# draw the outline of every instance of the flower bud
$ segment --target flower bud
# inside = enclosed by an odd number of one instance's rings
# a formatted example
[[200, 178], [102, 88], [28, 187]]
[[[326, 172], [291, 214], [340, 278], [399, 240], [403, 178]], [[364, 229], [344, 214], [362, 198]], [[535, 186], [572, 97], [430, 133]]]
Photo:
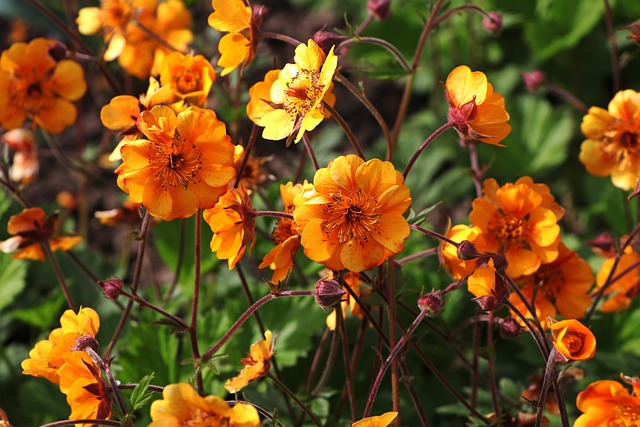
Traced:
[[508, 317], [501, 320], [499, 326], [500, 335], [502, 338], [509, 339], [517, 338], [521, 332], [521, 328], [517, 321], [512, 317]]
[[56, 42], [51, 46], [49, 47], [48, 52], [49, 56], [55, 61], [58, 62], [66, 58], [67, 50], [65, 46], [62, 43]]
[[329, 279], [321, 279], [316, 283], [315, 292], [315, 300], [325, 310], [339, 303], [346, 292], [345, 292], [337, 281]]
[[76, 339], [73, 346], [71, 350], [74, 351], [85, 351], [85, 349], [89, 348], [93, 350], [97, 353], [99, 346], [96, 340], [90, 335], [83, 335]]
[[438, 316], [442, 311], [444, 307], [444, 303], [441, 291], [437, 291], [433, 290], [433, 291], [427, 294], [420, 296], [417, 303], [420, 310], [425, 311], [427, 316], [434, 318]]
[[525, 84], [530, 92], [536, 92], [540, 86], [544, 83], [546, 78], [545, 74], [541, 71], [537, 70], [532, 70], [534, 71], [522, 72], [521, 75]]
[[315, 33], [313, 37], [314, 42], [322, 49], [325, 54], [328, 54], [332, 47], [337, 46], [347, 38], [336, 33], [320, 30]]
[[476, 248], [474, 244], [468, 240], [464, 240], [459, 243], [457, 250], [457, 255], [459, 259], [463, 261], [467, 261], [479, 258], [483, 256]]
[[640, 20], [637, 20], [626, 26], [621, 27], [621, 29], [625, 29], [629, 31], [629, 38], [631, 38], [636, 44], [636, 45], [640, 46]]
[[384, 20], [388, 16], [390, 7], [391, 0], [369, 0], [367, 3], [367, 8], [370, 13], [374, 15], [378, 20]]
[[502, 20], [502, 15], [496, 12], [490, 12], [483, 17], [482, 24], [483, 28], [490, 33], [495, 34], [501, 31], [503, 27]]
[[615, 249], [614, 244], [614, 240], [612, 236], [607, 232], [603, 232], [597, 236], [593, 239], [586, 242], [586, 243], [594, 248], [606, 253], [612, 252]]
[[113, 278], [115, 279], [110, 279], [102, 281], [98, 281], [98, 285], [101, 287], [102, 291], [106, 298], [111, 299], [117, 299], [120, 294], [123, 287], [123, 283], [121, 279]]

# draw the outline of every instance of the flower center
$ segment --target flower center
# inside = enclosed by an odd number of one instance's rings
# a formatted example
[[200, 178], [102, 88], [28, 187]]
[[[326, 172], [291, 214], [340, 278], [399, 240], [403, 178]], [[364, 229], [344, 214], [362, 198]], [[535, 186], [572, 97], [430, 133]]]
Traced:
[[340, 193], [331, 196], [332, 202], [328, 203], [323, 211], [325, 218], [322, 224], [322, 229], [326, 237], [332, 240], [336, 239], [340, 245], [354, 240], [363, 246], [366, 243], [376, 228], [380, 221], [381, 215], [381, 205], [373, 198], [360, 189], [356, 189], [346, 194]]
[[202, 74], [197, 71], [190, 68], [181, 73], [179, 79], [178, 77], [177, 85], [179, 92], [183, 94], [187, 94], [196, 91], [199, 87], [199, 82]]
[[572, 332], [567, 332], [563, 338], [562, 341], [565, 345], [569, 351], [571, 355], [575, 355], [575, 354], [579, 353], [583, 346], [583, 341], [582, 336]]
[[277, 223], [272, 233], [272, 237], [274, 241], [278, 244], [282, 243], [292, 236], [296, 234], [296, 225], [294, 221], [290, 219], [286, 218], [280, 218]]
[[150, 144], [154, 144], [156, 152], [149, 157], [149, 163], [153, 174], [157, 179], [161, 181], [161, 187], [166, 191], [171, 187], [180, 187], [184, 190], [188, 189], [189, 184], [198, 184], [201, 180], [199, 174], [202, 167], [202, 154], [194, 145], [190, 145], [181, 139], [177, 131], [174, 138], [169, 144], [150, 142]]
[[315, 70], [300, 69], [298, 73], [291, 81], [287, 83], [286, 96], [287, 96], [283, 106], [286, 112], [293, 116], [300, 117], [304, 116], [315, 106], [323, 92], [323, 86], [319, 84], [320, 72]]
[[118, 28], [124, 28], [130, 19], [132, 11], [131, 8], [130, 1], [124, 0], [102, 0], [102, 19], [105, 27], [113, 29]]
[[526, 218], [520, 218], [512, 216], [502, 216], [499, 220], [496, 230], [499, 241], [506, 246], [509, 246], [513, 244], [519, 245], [524, 239], [524, 234], [526, 222]]
[[627, 405], [621, 404], [617, 404], [615, 411], [615, 418], [610, 421], [608, 425], [611, 427], [630, 427], [637, 426], [640, 422], [640, 408], [636, 407], [632, 407]]

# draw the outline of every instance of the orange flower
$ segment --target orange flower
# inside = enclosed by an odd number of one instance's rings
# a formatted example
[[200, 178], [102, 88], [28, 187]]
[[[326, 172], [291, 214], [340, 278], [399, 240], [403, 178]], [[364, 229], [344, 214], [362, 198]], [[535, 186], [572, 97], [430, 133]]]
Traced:
[[201, 55], [185, 55], [179, 52], [173, 52], [167, 56], [158, 69], [160, 76], [161, 91], [169, 91], [173, 99], [169, 102], [178, 102], [178, 105], [171, 106], [177, 111], [183, 110], [186, 106], [193, 105], [201, 107], [205, 107], [206, 99], [216, 78], [214, 69], [208, 60]]
[[[443, 242], [440, 246], [439, 251], [444, 266], [454, 279], [459, 280], [473, 273], [477, 265], [477, 259], [461, 260], [458, 256], [457, 248], [449, 243]], [[474, 244], [477, 250], [482, 253], [486, 251], [486, 245], [480, 229], [477, 227], [460, 224], [453, 227], [447, 232], [446, 237], [455, 242], [459, 243], [466, 240]]]
[[103, 225], [113, 227], [119, 224], [125, 223], [130, 224], [137, 224], [141, 219], [139, 211], [141, 204], [132, 202], [129, 197], [119, 207], [105, 211], [94, 211], [94, 217]]
[[[259, 187], [263, 185], [266, 181], [274, 177], [264, 171], [263, 165], [271, 158], [263, 158], [255, 157], [251, 154], [249, 154], [249, 158], [245, 161], [244, 148], [240, 145], [236, 145], [234, 155], [234, 167], [236, 170], [236, 176], [240, 175], [239, 183], [234, 187], [243, 187], [250, 196]], [[244, 162], [244, 167], [240, 170]]]
[[[70, 420], [89, 419], [111, 419], [111, 406], [106, 384], [102, 378], [100, 370], [94, 363], [87, 353], [80, 351], [65, 353], [64, 363], [57, 371], [60, 378], [60, 389], [67, 397], [67, 402], [71, 409]], [[87, 427], [91, 424], [79, 424]]]
[[229, 393], [237, 393], [250, 383], [262, 377], [268, 373], [270, 366], [270, 361], [273, 351], [271, 340], [273, 335], [268, 329], [265, 333], [265, 339], [252, 344], [250, 348], [250, 354], [245, 358], [241, 359], [241, 363], [245, 366], [237, 376], [226, 381], [225, 388]]
[[253, 241], [250, 252], [255, 244], [255, 232], [254, 228], [255, 220], [250, 200], [243, 188], [229, 190], [214, 207], [204, 210], [203, 217], [209, 225], [214, 234], [210, 244], [211, 250], [216, 253], [217, 259], [227, 259], [230, 270], [234, 268], [236, 263], [242, 258], [249, 242]]
[[147, 427], [160, 427], [184, 425], [197, 426], [261, 427], [258, 411], [250, 404], [236, 403], [231, 409], [222, 398], [215, 396], [201, 397], [188, 383], [180, 383], [167, 385], [163, 391], [163, 400], [157, 400], [152, 403], [150, 413], [153, 422]]
[[152, 110], [142, 112], [138, 124], [139, 129], [150, 140], [138, 140], [127, 143], [121, 149], [123, 163], [115, 171], [118, 175], [118, 186], [129, 195], [133, 202], [140, 203], [147, 208], [152, 215], [167, 221], [177, 218], [185, 218], [191, 216], [199, 209], [213, 207], [220, 196], [226, 192], [228, 183], [234, 178], [233, 157], [234, 150], [224, 124], [218, 120], [213, 111], [192, 107], [177, 115], [167, 106], [156, 106]]
[[[528, 301], [532, 302], [535, 293], [535, 301], [533, 301], [537, 317], [545, 330], [549, 325], [548, 318], [556, 318], [558, 312], [566, 319], [576, 319], [582, 317], [591, 304], [591, 298], [589, 291], [594, 281], [594, 275], [588, 263], [578, 256], [576, 252], [569, 249], [561, 242], [558, 248], [559, 254], [557, 259], [550, 263], [542, 265], [533, 275], [523, 276], [517, 281], [521, 287], [521, 291]], [[509, 298], [510, 302], [526, 317], [532, 317], [522, 300], [514, 293]], [[518, 316], [514, 316], [517, 321], [522, 322]]]
[[590, 330], [577, 320], [573, 319], [568, 319], [551, 324], [550, 329], [553, 335], [552, 343], [557, 351], [568, 360], [576, 360], [578, 361], [591, 359], [595, 355], [596, 347], [596, 338]]
[[[617, 267], [612, 279], [617, 277], [621, 272], [629, 271], [617, 279], [605, 290], [604, 295], [609, 297], [598, 309], [603, 312], [614, 312], [621, 311], [627, 308], [638, 293], [640, 280], [640, 267], [632, 268], [633, 266], [640, 262], [640, 254], [639, 256], [630, 244], [625, 249], [624, 253], [620, 257]], [[614, 264], [616, 260], [612, 257], [604, 261], [602, 266], [596, 277], [596, 285], [598, 289], [604, 286]]]
[[483, 310], [488, 311], [492, 311], [501, 307], [508, 294], [508, 291], [504, 283], [504, 279], [496, 270], [493, 259], [489, 258], [487, 265], [476, 268], [474, 272], [467, 278], [468, 289], [476, 298], [474, 299]]
[[53, 330], [50, 334], [48, 339], [39, 341], [29, 353], [30, 358], [24, 360], [21, 365], [23, 369], [23, 374], [39, 377], [43, 377], [56, 384], [60, 382], [60, 376], [57, 370], [64, 364], [64, 358], [71, 350], [75, 343], [75, 340], [81, 336], [88, 335], [95, 338], [100, 326], [100, 320], [96, 312], [90, 308], [81, 308], [77, 314], [70, 310], [66, 310], [60, 318], [61, 327]]
[[51, 48], [61, 48], [58, 41], [37, 38], [28, 43], [15, 43], [2, 53], [0, 60], [0, 124], [7, 130], [20, 127], [27, 117], [32, 119], [34, 124], [54, 133], [60, 132], [76, 121], [77, 110], [73, 102], [79, 100], [87, 90], [82, 67], [73, 60], [64, 60], [56, 61], [49, 53]]
[[249, 119], [257, 125], [261, 126], [261, 120], [264, 115], [275, 110], [275, 108], [271, 100], [271, 88], [274, 82], [278, 79], [281, 69], [275, 69], [266, 73], [264, 80], [256, 83], [249, 89], [250, 100], [246, 108], [246, 112]]
[[386, 427], [390, 425], [396, 418], [398, 414], [397, 412], [388, 412], [380, 416], [374, 416], [365, 418], [356, 422], [351, 425], [353, 427]]
[[480, 228], [488, 251], [504, 253], [508, 264], [506, 273], [513, 278], [534, 273], [542, 264], [554, 261], [558, 256], [558, 246], [560, 242], [560, 228], [557, 223], [562, 218], [564, 211], [554, 200], [545, 184], [534, 184], [530, 177], [522, 177], [514, 184], [509, 182], [500, 188], [494, 179], [484, 180], [484, 196], [474, 199], [472, 210], [469, 217], [472, 224]]
[[264, 139], [279, 140], [288, 137], [297, 131], [295, 142], [300, 140], [305, 131], [312, 131], [329, 114], [323, 106], [323, 101], [331, 105], [335, 104], [335, 97], [331, 92], [333, 85], [332, 79], [337, 67], [337, 59], [332, 48], [326, 57], [324, 53], [310, 38], [307, 45], [299, 44], [295, 51], [294, 64], [286, 64], [279, 74], [277, 79], [270, 87], [270, 100], [276, 107], [271, 111], [264, 113], [258, 124], [264, 127], [262, 135]]
[[640, 136], [640, 94], [632, 90], [625, 90], [617, 93], [610, 102], [607, 110], [597, 107], [591, 107], [583, 119], [581, 129], [587, 139], [582, 143], [579, 159], [585, 166], [588, 172], [596, 176], [604, 176], [611, 175], [612, 184], [624, 190], [629, 190], [634, 188], [640, 176], [640, 145], [638, 144]]
[[24, 209], [21, 213], [11, 216], [9, 220], [7, 229], [9, 234], [14, 236], [4, 241], [0, 242], [0, 251], [7, 253], [18, 251], [11, 256], [15, 259], [27, 259], [44, 261], [45, 257], [41, 244], [48, 242], [52, 251], [62, 250], [66, 252], [81, 242], [82, 238], [79, 236], [57, 236], [59, 224], [57, 224], [57, 214], [53, 214], [45, 219], [45, 211], [38, 207]]
[[[293, 220], [286, 218], [279, 218], [272, 233], [272, 238], [276, 242], [277, 246], [270, 251], [264, 258], [259, 268], [270, 267], [274, 272], [271, 281], [275, 283], [283, 282], [290, 273], [293, 267], [293, 259], [300, 247], [300, 237], [297, 232], [297, 224]], [[283, 201], [285, 213], [293, 214], [296, 208], [294, 200], [297, 195], [314, 187], [305, 180], [303, 184], [293, 184], [291, 181], [284, 185], [280, 185], [280, 193]]]
[[448, 114], [449, 121], [453, 123], [461, 137], [470, 140], [477, 140], [494, 145], [503, 146], [500, 142], [511, 132], [511, 126], [507, 123], [509, 116], [505, 109], [505, 103], [503, 95], [493, 92], [493, 86], [488, 82], [485, 74], [479, 71], [472, 72], [465, 64], [454, 69], [449, 75], [445, 84], [445, 96], [450, 108]]
[[208, 24], [218, 31], [228, 32], [219, 42], [218, 48], [221, 55], [218, 61], [218, 65], [224, 68], [220, 75], [225, 76], [242, 64], [242, 68], [253, 60], [256, 52], [257, 40], [255, 35], [256, 27], [261, 18], [260, 13], [254, 16], [251, 6], [247, 6], [243, 0], [211, 0], [214, 12], [209, 15]]
[[16, 128], [5, 133], [2, 137], [2, 142], [15, 152], [9, 172], [9, 176], [12, 181], [27, 184], [33, 182], [37, 175], [39, 168], [39, 159], [33, 131], [22, 128]]
[[[343, 288], [349, 287], [358, 298], [364, 298], [368, 297], [371, 291], [370, 287], [364, 285], [359, 273], [349, 272], [344, 275], [344, 284]], [[346, 316], [347, 308], [349, 308], [352, 315], [361, 318], [363, 317], [362, 310], [353, 297], [345, 289], [345, 293], [341, 302], [340, 303], [340, 309], [342, 310], [343, 318]], [[334, 308], [332, 312], [326, 317], [326, 326], [332, 331], [334, 331], [336, 326], [336, 308]], [[333, 274], [329, 274], [329, 279], [333, 278]]]
[[629, 393], [628, 389], [618, 382], [609, 380], [602, 380], [591, 383], [586, 389], [577, 395], [576, 406], [583, 414], [576, 419], [573, 427], [621, 426], [636, 426], [640, 417], [640, 380], [636, 377], [630, 379], [633, 389], [633, 394]]
[[355, 155], [339, 156], [326, 167], [316, 171], [313, 190], [306, 191], [298, 196], [301, 202], [294, 215], [301, 241], [306, 256], [333, 270], [347, 269], [356, 273], [381, 264], [389, 257], [402, 251], [410, 231], [409, 226], [403, 214], [411, 204], [411, 198], [402, 176], [390, 162], [373, 159], [366, 162]]

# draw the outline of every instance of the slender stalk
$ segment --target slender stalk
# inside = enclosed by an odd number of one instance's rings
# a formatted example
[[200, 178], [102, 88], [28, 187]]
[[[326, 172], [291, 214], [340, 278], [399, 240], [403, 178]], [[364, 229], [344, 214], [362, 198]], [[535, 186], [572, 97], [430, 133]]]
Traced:
[[337, 306], [336, 313], [336, 333], [340, 336], [343, 358], [345, 373], [345, 383], [351, 411], [351, 421], [354, 422], [357, 420], [357, 416], [355, 400], [355, 395], [353, 385], [352, 371], [349, 359], [349, 350], [345, 324], [343, 314], [341, 308]]
[[445, 236], [433, 231], [424, 228], [414, 224], [409, 227], [412, 229], [414, 229], [421, 232], [426, 235], [442, 241], [446, 243], [450, 244], [456, 247], [456, 248], [461, 244], [457, 242], [455, 242]]
[[[360, 325], [355, 341], [353, 352], [350, 363], [350, 373], [356, 372], [357, 366], [359, 360], [360, 352], [363, 344], [365, 333], [366, 335], [368, 321], [364, 317], [360, 323]], [[346, 384], [342, 389], [339, 403], [335, 412], [334, 420], [336, 423], [340, 419], [344, 403], [347, 396], [347, 388]]]
[[[480, 339], [481, 327], [479, 323], [474, 324], [472, 339], [472, 355], [470, 375], [470, 386], [471, 390], [470, 395], [470, 405], [475, 409], [477, 405], [478, 382], [479, 372], [479, 353]], [[476, 313], [478, 313], [479, 309], [477, 306]]]
[[479, 166], [479, 162], [478, 158], [477, 147], [478, 143], [474, 141], [468, 143], [468, 145], [470, 156], [470, 162], [472, 173], [472, 175], [477, 197], [482, 197], [483, 193], [482, 188], [482, 177], [483, 173]]
[[135, 294], [131, 294], [123, 290], [122, 289], [121, 294], [130, 299], [136, 302], [141, 306], [145, 307], [154, 311], [160, 314], [169, 320], [173, 322], [177, 326], [186, 330], [190, 327], [183, 320], [159, 307], [146, 300], [139, 296]]
[[428, 256], [434, 255], [438, 253], [438, 247], [434, 248], [431, 248], [424, 250], [418, 252], [397, 260], [395, 260], [395, 264], [401, 266], [405, 264], [419, 259]]
[[56, 427], [75, 426], [76, 424], [83, 425], [81, 424], [94, 425], [99, 425], [120, 427], [122, 425], [120, 421], [107, 420], [89, 419], [78, 419], [76, 420], [63, 420], [45, 424], [44, 424], [39, 427]]
[[266, 216], [272, 217], [289, 219], [293, 220], [293, 215], [288, 213], [276, 211], [256, 211], [251, 214], [255, 217]]
[[556, 374], [556, 352], [555, 347], [551, 352], [547, 361], [544, 374], [543, 381], [541, 386], [540, 393], [537, 406], [537, 410], [535, 423], [535, 427], [540, 427], [541, 425], [544, 410], [546, 403], [548, 392], [549, 387], [552, 380], [552, 376]]
[[297, 46], [303, 43], [296, 39], [286, 35], [277, 33], [262, 31], [258, 31], [258, 38], [268, 38], [285, 42], [293, 46]]
[[613, 23], [613, 19], [609, 0], [604, 0], [605, 12], [605, 19], [610, 50], [610, 57], [612, 69], [613, 89], [614, 93], [617, 93], [620, 89], [620, 65], [618, 59], [616, 44], [615, 32]]
[[140, 30], [151, 39], [157, 43], [161, 46], [170, 51], [179, 52], [183, 54], [187, 54], [188, 52], [183, 51], [177, 48], [169, 43], [164, 39], [157, 34], [152, 30], [145, 26], [145, 25], [137, 19], [133, 21]]
[[199, 208], [195, 216], [195, 246], [194, 250], [195, 254], [194, 259], [194, 292], [192, 301], [191, 320], [188, 330], [191, 344], [192, 353], [194, 361], [194, 367], [196, 374], [196, 389], [201, 396], [204, 394], [203, 378], [200, 363], [200, 354], [198, 346], [197, 333], [197, 323], [199, 296], [200, 291], [201, 267], [201, 211]]
[[54, 270], [57, 279], [64, 294], [67, 305], [72, 311], [77, 312], [77, 309], [65, 280], [64, 276], [58, 263], [52, 251], [48, 241], [41, 242], [41, 246], [46, 255], [46, 257], [50, 262]]
[[[97, 353], [94, 349], [89, 346], [83, 349], [99, 367], [101, 370], [105, 371], [105, 373], [109, 382], [114, 398], [123, 418], [125, 418], [128, 412], [125, 404], [119, 389], [118, 384], [111, 372], [109, 364], [104, 362]], [[133, 426], [130, 419], [127, 424], [132, 427]]]
[[342, 129], [359, 157], [366, 161], [366, 158], [364, 152], [357, 141], [355, 136], [342, 116], [337, 112], [338, 111], [326, 102], [322, 100], [323, 107], [328, 110], [331, 115], [336, 121]]
[[167, 293], [167, 298], [172, 298], [174, 292], [178, 284], [182, 267], [184, 260], [185, 249], [186, 223], [185, 219], [180, 219], [179, 223], [177, 255], [176, 267], [174, 272], [174, 276], [169, 290]]
[[[397, 313], [395, 289], [395, 277], [393, 256], [388, 259], [388, 279], [387, 288], [388, 292], [387, 301], [387, 309], [389, 328], [389, 341], [392, 348], [396, 346], [397, 342]], [[391, 365], [392, 402], [394, 411], [399, 413], [400, 409], [399, 383], [398, 368], [398, 363], [397, 359], [393, 359]], [[396, 427], [400, 426], [399, 420], [397, 417], [394, 423]]]
[[356, 28], [355, 33], [356, 35], [361, 34], [372, 21], [374, 17], [372, 13], [370, 12], [369, 12], [361, 24]]
[[447, 122], [435, 131], [425, 140], [414, 154], [407, 165], [403, 174], [405, 181], [410, 170], [419, 156], [431, 143], [435, 138], [448, 129], [455, 125], [451, 122]]
[[326, 362], [325, 363], [325, 368], [323, 371], [321, 376], [315, 386], [311, 391], [311, 396], [317, 396], [321, 390], [324, 386], [330, 375], [337, 355], [338, 343], [339, 336], [336, 330], [332, 335], [332, 339], [329, 350], [329, 354]]
[[316, 426], [322, 427], [323, 425], [322, 423], [310, 409], [299, 399], [295, 393], [288, 388], [284, 383], [274, 376], [268, 373], [268, 377], [286, 394], [297, 404], [312, 421]]
[[238, 187], [242, 178], [245, 169], [249, 158], [251, 153], [252, 152], [257, 138], [258, 126], [254, 124], [246, 147], [244, 151], [242, 161], [235, 180], [234, 187]]
[[469, 4], [453, 8], [445, 12], [441, 15], [434, 21], [433, 26], [436, 27], [444, 21], [449, 18], [454, 14], [459, 12], [468, 11], [474, 11], [478, 12], [483, 15], [490, 18], [490, 15], [485, 10], [478, 6], [473, 4]]
[[521, 319], [525, 326], [529, 331], [537, 345], [545, 361], [548, 359], [548, 353], [546, 349], [546, 345], [542, 343], [543, 338], [539, 336], [537, 331], [531, 324], [527, 318], [512, 304], [506, 299], [505, 304], [506, 306]]
[[312, 148], [311, 143], [308, 136], [306, 132], [303, 135], [303, 140], [306, 150], [308, 153], [313, 165], [316, 171], [321, 168], [320, 167], [316, 157]]
[[554, 367], [554, 373], [552, 377], [552, 386], [553, 386], [556, 399], [560, 413], [561, 422], [563, 427], [569, 427], [569, 423], [565, 400], [562, 394], [562, 390], [558, 381], [558, 376], [557, 367]]
[[316, 349], [311, 365], [309, 369], [309, 374], [305, 385], [303, 391], [308, 393], [311, 388], [311, 384], [320, 364], [321, 356], [323, 352], [325, 346], [331, 332], [329, 328], [325, 326], [325, 329], [316, 348]]
[[488, 362], [489, 382], [494, 412], [499, 425], [502, 419], [500, 406], [498, 396], [498, 392], [495, 374], [495, 359], [493, 350], [494, 346], [493, 339], [493, 326], [495, 314], [492, 310], [488, 315], [487, 332], [487, 347], [489, 351], [488, 358]]
[[358, 36], [345, 40], [335, 49], [337, 50], [349, 46], [349, 45], [362, 42], [363, 43], [375, 44], [380, 46], [387, 50], [395, 58], [405, 71], [409, 73], [413, 72], [412, 68], [400, 51], [391, 43], [383, 39], [378, 38], [374, 37], [361, 37]]
[[574, 95], [559, 86], [552, 84], [547, 83], [545, 86], [549, 91], [556, 94], [562, 98], [572, 106], [579, 111], [583, 112], [587, 112], [587, 106]]

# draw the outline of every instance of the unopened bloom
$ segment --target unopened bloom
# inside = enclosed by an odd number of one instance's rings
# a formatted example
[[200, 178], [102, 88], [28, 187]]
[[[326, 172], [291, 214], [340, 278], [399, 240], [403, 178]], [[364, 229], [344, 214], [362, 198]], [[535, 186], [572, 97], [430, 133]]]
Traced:
[[225, 76], [242, 64], [242, 67], [253, 61], [256, 52], [257, 40], [255, 33], [257, 24], [260, 18], [259, 12], [255, 17], [251, 7], [242, 0], [211, 0], [214, 12], [209, 15], [208, 22], [210, 26], [219, 31], [229, 32], [219, 42], [218, 49], [221, 55], [218, 61], [218, 65], [224, 68], [220, 75]]
[[[439, 248], [439, 252], [444, 266], [454, 279], [459, 280], [473, 273], [477, 265], [477, 259], [462, 260], [458, 255], [458, 249], [453, 245], [446, 242], [442, 242]], [[446, 237], [457, 243], [465, 241], [473, 243], [476, 249], [481, 253], [485, 252], [486, 248], [486, 244], [479, 228], [474, 226], [469, 226], [460, 224], [453, 227], [447, 232]]]
[[[608, 297], [604, 303], [598, 309], [603, 312], [615, 312], [623, 310], [628, 307], [638, 293], [640, 284], [640, 267], [632, 268], [640, 262], [640, 256], [630, 245], [625, 248], [624, 252], [620, 257], [615, 272], [610, 280], [616, 279], [604, 290], [604, 295]], [[606, 284], [616, 260], [613, 255], [605, 261], [596, 276], [596, 284], [598, 290]], [[626, 274], [619, 276], [621, 272], [626, 272]]]
[[323, 101], [330, 105], [335, 104], [335, 97], [331, 92], [333, 85], [332, 79], [337, 67], [337, 59], [332, 49], [326, 56], [313, 40], [309, 39], [307, 45], [299, 44], [295, 51], [294, 63], [286, 64], [279, 74], [277, 79], [270, 87], [270, 100], [275, 106], [274, 110], [264, 114], [258, 124], [264, 127], [262, 137], [271, 140], [278, 140], [289, 137], [296, 131], [295, 142], [300, 140], [305, 131], [312, 131], [324, 118], [329, 116], [323, 105]]
[[624, 90], [617, 93], [609, 104], [608, 110], [592, 106], [582, 120], [581, 129], [586, 139], [582, 144], [579, 158], [590, 174], [597, 176], [604, 176], [611, 175], [612, 182], [615, 186], [624, 190], [629, 190], [634, 188], [640, 176], [640, 94], [632, 90]]
[[586, 389], [577, 395], [576, 406], [583, 414], [576, 419], [573, 427], [617, 426], [636, 426], [640, 417], [640, 380], [631, 377], [630, 381], [634, 392], [629, 394], [629, 390], [617, 381], [607, 380], [602, 380], [591, 383]]
[[469, 216], [471, 223], [481, 229], [487, 251], [504, 253], [508, 264], [506, 273], [513, 278], [523, 275], [533, 274], [542, 264], [554, 261], [558, 256], [558, 246], [560, 242], [560, 228], [558, 222], [564, 214], [564, 210], [555, 202], [547, 185], [534, 183], [530, 177], [524, 177], [513, 183], [508, 183], [500, 188], [494, 179], [484, 180], [483, 196], [475, 199]]
[[[340, 309], [344, 318], [347, 313], [348, 308], [351, 314], [352, 315], [362, 319], [363, 313], [361, 307], [351, 295], [351, 293], [355, 294], [358, 298], [367, 298], [371, 292], [371, 288], [364, 283], [359, 273], [347, 272], [344, 276], [343, 280], [344, 284], [344, 293], [341, 298], [340, 306], [335, 308], [326, 318], [326, 325], [330, 330], [334, 331], [336, 327], [336, 311], [334, 310]], [[347, 291], [347, 286], [352, 292]]]
[[236, 263], [241, 259], [245, 252], [248, 244], [252, 241], [250, 252], [255, 244], [255, 219], [249, 197], [243, 188], [229, 189], [212, 208], [204, 210], [203, 217], [214, 233], [210, 245], [211, 250], [216, 253], [217, 259], [227, 259], [230, 270], [234, 268]]
[[351, 425], [353, 427], [386, 427], [390, 425], [396, 418], [398, 414], [397, 412], [388, 412], [379, 416], [374, 416], [365, 418], [356, 422]]
[[390, 162], [373, 159], [366, 162], [354, 155], [336, 157], [327, 167], [317, 170], [314, 179], [314, 188], [299, 195], [301, 203], [294, 214], [305, 255], [333, 270], [347, 269], [354, 272], [359, 272], [381, 264], [389, 257], [402, 251], [411, 230], [403, 214], [411, 204], [410, 194], [402, 176]]
[[501, 142], [511, 131], [511, 127], [507, 122], [510, 116], [505, 109], [505, 103], [503, 95], [493, 92], [493, 86], [488, 82], [485, 74], [479, 71], [472, 72], [465, 64], [454, 69], [449, 75], [445, 84], [445, 95], [449, 108], [449, 121], [453, 123], [457, 131], [464, 139], [477, 140], [494, 145], [502, 146]]
[[11, 150], [15, 151], [10, 167], [9, 176], [12, 181], [24, 184], [28, 184], [34, 181], [37, 175], [39, 168], [39, 158], [34, 136], [33, 131], [23, 128], [17, 128], [9, 131], [4, 134], [1, 139]]
[[45, 218], [45, 211], [38, 207], [33, 208], [27, 208], [18, 214], [11, 216], [8, 223], [7, 232], [14, 236], [4, 241], [0, 242], [0, 251], [7, 253], [15, 252], [11, 257], [15, 259], [28, 259], [42, 261], [46, 258], [41, 244], [48, 244], [53, 252], [59, 250], [65, 251], [69, 250], [81, 242], [82, 238], [79, 236], [58, 236], [57, 213]]
[[508, 290], [505, 285], [504, 279], [497, 271], [494, 265], [494, 261], [490, 258], [486, 265], [476, 268], [474, 272], [467, 278], [468, 289], [476, 298], [474, 299], [483, 310], [488, 311], [492, 311], [501, 307], [508, 295]]
[[250, 348], [250, 353], [240, 361], [245, 366], [239, 374], [239, 375], [226, 381], [225, 388], [229, 393], [236, 393], [250, 383], [262, 377], [268, 373], [270, 366], [270, 360], [273, 353], [272, 344], [272, 334], [268, 329], [265, 333], [265, 339], [252, 344]]
[[[568, 319], [577, 319], [582, 317], [591, 304], [591, 298], [589, 291], [594, 282], [594, 276], [589, 264], [574, 251], [569, 249], [562, 243], [558, 246], [559, 254], [557, 258], [550, 263], [544, 264], [532, 275], [523, 276], [516, 280], [517, 284], [521, 286], [521, 291], [529, 303], [535, 307], [536, 315], [544, 329], [549, 325], [548, 318], [556, 318], [558, 313]], [[513, 293], [510, 297], [510, 301], [516, 309], [526, 317], [533, 317], [517, 294]], [[519, 316], [514, 316], [517, 320], [521, 322]]]
[[214, 112], [196, 107], [190, 107], [176, 116], [173, 110], [165, 106], [156, 106], [152, 110], [142, 112], [138, 124], [140, 131], [148, 138], [126, 143], [121, 150], [123, 162], [115, 171], [118, 175], [117, 185], [129, 195], [133, 202], [140, 203], [147, 208], [152, 215], [167, 221], [177, 218], [186, 218], [194, 214], [199, 209], [211, 208], [227, 190], [228, 183], [235, 177], [235, 170], [233, 166], [233, 156], [234, 150], [224, 124], [218, 120]]
[[58, 61], [50, 55], [50, 49], [59, 44], [57, 41], [38, 38], [28, 43], [15, 43], [8, 49], [2, 52], [0, 60], [0, 125], [6, 129], [14, 129], [20, 127], [26, 118], [33, 120], [34, 124], [54, 133], [58, 133], [76, 121], [77, 110], [73, 102], [79, 100], [86, 92], [86, 84], [82, 67], [75, 61], [64, 59]]
[[147, 427], [160, 427], [186, 425], [197, 426], [261, 427], [258, 411], [251, 405], [243, 403], [236, 403], [232, 408], [221, 398], [217, 396], [210, 396], [202, 397], [188, 383], [180, 383], [167, 385], [162, 392], [163, 399], [154, 401], [151, 406], [150, 415], [153, 422]]
[[573, 319], [568, 319], [551, 324], [550, 329], [553, 335], [552, 343], [557, 351], [568, 360], [576, 360], [578, 361], [591, 359], [595, 355], [596, 347], [596, 338], [590, 330], [577, 320]]
[[158, 68], [160, 79], [161, 91], [169, 92], [170, 103], [178, 102], [178, 105], [172, 105], [175, 111], [181, 111], [188, 106], [193, 105], [201, 107], [205, 107], [206, 99], [215, 80], [215, 72], [211, 64], [206, 58], [201, 55], [193, 55], [189, 54], [185, 55], [179, 52], [174, 52], [165, 57], [164, 61]]

